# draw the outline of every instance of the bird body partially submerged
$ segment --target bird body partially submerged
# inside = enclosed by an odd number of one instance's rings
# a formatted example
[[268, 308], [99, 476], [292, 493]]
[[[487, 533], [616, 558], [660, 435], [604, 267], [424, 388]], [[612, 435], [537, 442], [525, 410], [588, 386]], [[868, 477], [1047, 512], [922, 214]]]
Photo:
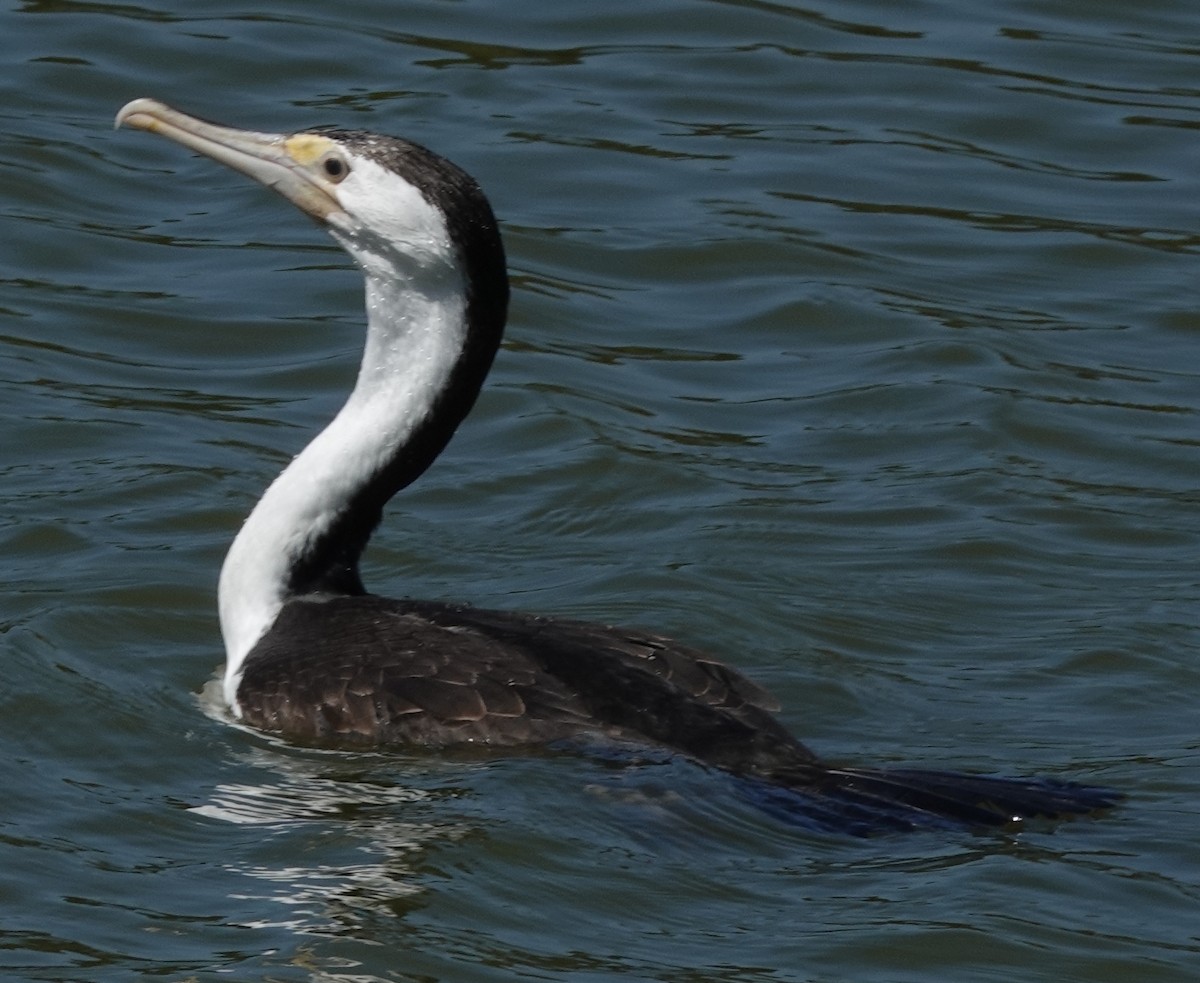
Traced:
[[772, 697], [733, 669], [675, 642], [640, 631], [434, 602], [383, 599], [366, 593], [358, 572], [359, 558], [389, 499], [433, 463], [473, 404], [501, 340], [508, 299], [506, 264], [499, 231], [485, 195], [461, 169], [414, 143], [365, 132], [323, 129], [287, 135], [240, 131], [197, 120], [154, 101], [139, 98], [122, 109], [116, 122], [164, 135], [274, 188], [325, 227], [356, 261], [366, 280], [368, 331], [359, 378], [344, 408], [271, 485], [238, 534], [222, 568], [218, 600], [226, 648], [225, 697], [234, 713], [249, 725], [299, 740], [351, 745], [515, 745], [601, 739], [663, 746], [756, 784], [771, 807], [811, 818], [814, 825], [857, 832], [943, 824], [998, 825], [1029, 816], [1071, 816], [1113, 804], [1113, 793], [1067, 783], [988, 778], [937, 772], [837, 768], [818, 759], [778, 722]]

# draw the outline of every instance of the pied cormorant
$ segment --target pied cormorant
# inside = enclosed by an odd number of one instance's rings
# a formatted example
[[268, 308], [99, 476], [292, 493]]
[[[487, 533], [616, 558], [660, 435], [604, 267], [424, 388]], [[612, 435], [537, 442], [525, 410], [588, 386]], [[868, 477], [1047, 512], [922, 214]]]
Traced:
[[272, 483], [236, 537], [220, 572], [219, 612], [226, 653], [223, 693], [234, 715], [247, 725], [300, 741], [359, 746], [479, 744], [497, 746], [606, 741], [663, 747], [733, 775], [762, 801], [813, 826], [859, 833], [937, 825], [1004, 825], [1025, 817], [1060, 817], [1111, 806], [1118, 796], [1107, 790], [1050, 780], [997, 778], [922, 770], [843, 767], [819, 759], [777, 721], [773, 697], [722, 662], [656, 634], [556, 618], [431, 601], [386, 599], [366, 592], [359, 575], [359, 559], [391, 496], [418, 478], [440, 453], [474, 403], [502, 338], [509, 293], [505, 255], [494, 212], [476, 182], [460, 168], [416, 143], [364, 131], [320, 127], [287, 135], [239, 130], [206, 122], [149, 99], [136, 99], [120, 109], [116, 124], [155, 132], [273, 188], [323, 226], [354, 260], [365, 277], [368, 323], [361, 367], [353, 391], [337, 416]]

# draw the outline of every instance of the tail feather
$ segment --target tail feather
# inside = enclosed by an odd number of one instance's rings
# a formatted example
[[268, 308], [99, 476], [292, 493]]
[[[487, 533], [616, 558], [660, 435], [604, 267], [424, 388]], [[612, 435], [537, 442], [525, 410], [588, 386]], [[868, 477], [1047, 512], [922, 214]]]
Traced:
[[749, 791], [760, 806], [775, 814], [813, 829], [844, 832], [862, 836], [897, 830], [996, 827], [1012, 825], [1028, 819], [1062, 819], [1091, 813], [1114, 806], [1123, 796], [1110, 789], [1048, 779], [1006, 778], [917, 769], [850, 768], [831, 768], [814, 782], [811, 768], [791, 777], [786, 770], [771, 776], [770, 784], [756, 783]]

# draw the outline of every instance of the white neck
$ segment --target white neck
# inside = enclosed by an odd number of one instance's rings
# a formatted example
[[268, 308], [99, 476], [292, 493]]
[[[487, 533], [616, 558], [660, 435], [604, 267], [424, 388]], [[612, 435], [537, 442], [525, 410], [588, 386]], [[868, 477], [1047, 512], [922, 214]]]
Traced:
[[410, 253], [402, 267], [395, 264], [396, 256], [381, 255], [379, 241], [356, 242], [351, 232], [334, 234], [353, 255], [365, 272], [368, 327], [364, 355], [355, 388], [339, 414], [272, 483], [239, 532], [224, 562], [219, 583], [219, 612], [227, 656], [224, 691], [227, 702], [237, 712], [236, 692], [245, 658], [274, 621], [289, 595], [290, 572], [312, 543], [326, 531], [360, 489], [408, 442], [445, 386], [466, 339], [465, 287], [448, 247], [427, 253], [424, 262], [414, 264]]

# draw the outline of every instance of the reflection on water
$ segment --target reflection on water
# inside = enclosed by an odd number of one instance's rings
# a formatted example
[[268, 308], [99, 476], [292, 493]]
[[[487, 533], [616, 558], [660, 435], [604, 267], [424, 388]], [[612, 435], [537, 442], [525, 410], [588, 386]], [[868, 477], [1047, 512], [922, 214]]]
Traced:
[[[265, 885], [260, 893], [249, 886], [233, 887], [236, 897], [282, 905], [278, 918], [260, 915], [247, 925], [284, 929], [305, 934], [339, 934], [361, 921], [364, 911], [374, 915], [403, 915], [427, 888], [419, 869], [429, 849], [450, 844], [472, 833], [476, 826], [466, 817], [455, 818], [436, 806], [463, 794], [455, 785], [430, 787], [406, 784], [403, 757], [310, 749], [295, 753], [282, 741], [247, 731], [253, 743], [234, 757], [240, 773], [263, 774], [263, 781], [216, 784], [207, 800], [188, 808], [191, 813], [214, 821], [262, 830], [262, 841], [252, 854], [224, 858], [226, 870]], [[239, 728], [222, 701], [220, 679], [211, 679], [198, 700], [206, 714], [224, 726]], [[422, 760], [418, 773], [428, 782], [430, 770], [442, 772], [435, 759]], [[456, 783], [470, 776], [446, 769]], [[314, 857], [311, 866], [300, 862], [307, 855]], [[317, 841], [323, 845], [318, 852], [310, 847]]]
[[[272, 927], [303, 933], [340, 934], [361, 920], [361, 912], [402, 914], [425, 889], [414, 869], [429, 846], [451, 843], [471, 830], [447, 821], [422, 823], [403, 819], [432, 797], [428, 790], [391, 785], [382, 780], [357, 781], [330, 774], [329, 765], [304, 758], [288, 759], [269, 749], [243, 755], [244, 763], [276, 774], [276, 780], [259, 784], [232, 784], [215, 787], [210, 801], [192, 808], [195, 814], [223, 822], [256, 826], [264, 832], [264, 846], [251, 857], [226, 858], [225, 869], [262, 885], [257, 889], [231, 881], [232, 896], [258, 901], [267, 899], [281, 906], [278, 918], [256, 919], [249, 927]], [[330, 847], [315, 855], [310, 865], [282, 845], [295, 841], [301, 826], [316, 826]], [[300, 838], [311, 841], [313, 833], [306, 830]]]

